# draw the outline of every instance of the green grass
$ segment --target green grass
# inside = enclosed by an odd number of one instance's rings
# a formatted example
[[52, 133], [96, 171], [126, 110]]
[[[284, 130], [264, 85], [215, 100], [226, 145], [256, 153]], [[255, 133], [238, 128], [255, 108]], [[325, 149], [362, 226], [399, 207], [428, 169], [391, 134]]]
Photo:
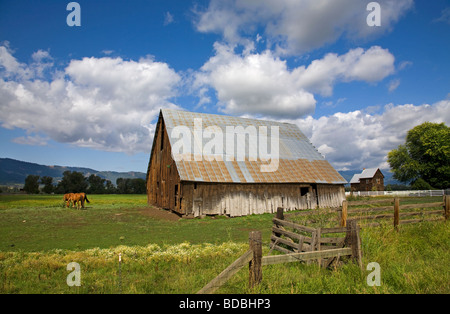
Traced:
[[226, 241], [247, 242], [249, 230], [264, 230], [264, 234], [270, 234], [271, 222], [272, 215], [255, 215], [234, 219], [223, 217], [199, 219], [182, 219], [175, 221], [153, 219], [146, 214], [147, 206], [146, 195], [87, 195], [91, 203], [86, 204], [86, 210], [68, 209], [62, 206], [62, 196], [40, 196], [0, 196], [0, 236], [2, 240], [0, 244], [0, 251], [16, 251], [37, 252], [55, 249], [83, 250], [96, 247], [103, 248], [108, 248], [120, 245], [146, 245], [150, 243], [161, 244], [175, 244], [186, 241], [194, 244], [206, 242], [219, 243]]
[[[62, 196], [0, 195], [0, 293], [195, 293], [248, 249], [248, 233], [252, 230], [261, 230], [263, 235], [263, 254], [267, 255], [273, 215], [267, 214], [235, 218], [224, 217], [171, 221], [152, 218], [145, 214], [147, 208], [145, 195], [88, 195], [90, 202], [85, 210], [66, 209], [62, 206]], [[399, 232], [394, 231], [391, 225], [375, 228], [362, 229], [361, 234], [364, 266], [371, 262], [378, 262], [381, 268], [381, 286], [369, 287], [366, 283], [366, 278], [370, 271], [361, 270], [350, 262], [336, 269], [323, 269], [314, 264], [293, 263], [264, 266], [262, 283], [253, 290], [248, 290], [248, 271], [245, 267], [217, 292], [222, 293], [442, 293], [450, 293], [450, 274], [447, 262], [450, 256], [449, 223], [441, 221], [400, 226]], [[71, 262], [78, 262], [81, 268], [81, 287], [69, 287], [66, 283], [67, 272], [66, 265]], [[118, 258], [120, 252], [123, 257], [120, 277]], [[321, 216], [314, 221], [322, 223]]]

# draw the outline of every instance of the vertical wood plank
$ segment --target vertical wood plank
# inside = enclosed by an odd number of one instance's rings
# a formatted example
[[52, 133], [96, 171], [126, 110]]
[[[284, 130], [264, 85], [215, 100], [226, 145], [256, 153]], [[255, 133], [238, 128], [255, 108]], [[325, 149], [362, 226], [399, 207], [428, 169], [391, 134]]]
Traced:
[[[316, 231], [316, 251], [320, 251], [321, 249], [321, 228], [317, 228]], [[320, 267], [321, 263], [322, 265], [322, 260], [320, 257], [317, 261]]]
[[277, 209], [276, 218], [282, 220], [284, 220], [284, 212], [283, 207], [278, 207]]
[[448, 219], [450, 216], [450, 195], [444, 195], [443, 199], [444, 203], [444, 214], [445, 220], [449, 220]]
[[303, 249], [303, 245], [305, 236], [301, 236], [299, 240], [298, 247], [298, 252], [301, 253]]
[[352, 251], [352, 259], [357, 262], [358, 266], [362, 269], [362, 256], [360, 243], [359, 228], [359, 227], [356, 220], [352, 220], [348, 223], [347, 228], [347, 234], [348, 240], [350, 243]]
[[347, 216], [348, 204], [347, 200], [344, 200], [342, 204], [341, 221], [341, 227], [346, 227], [347, 223]]
[[252, 288], [261, 282], [262, 278], [262, 235], [260, 231], [252, 231], [249, 235], [249, 243], [250, 249], [253, 253], [253, 257], [249, 264], [249, 287]]
[[399, 218], [399, 210], [400, 202], [399, 198], [394, 198], [394, 227], [398, 232]]

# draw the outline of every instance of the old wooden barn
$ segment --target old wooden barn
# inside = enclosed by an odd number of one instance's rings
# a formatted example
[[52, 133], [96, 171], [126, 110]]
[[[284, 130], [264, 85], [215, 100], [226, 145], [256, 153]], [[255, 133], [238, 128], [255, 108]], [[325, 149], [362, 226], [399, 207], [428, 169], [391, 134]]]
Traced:
[[219, 215], [239, 216], [263, 213], [273, 213], [281, 206], [288, 210], [330, 207], [340, 206], [345, 198], [344, 186], [345, 180], [314, 147], [296, 125], [277, 122], [198, 113], [177, 110], [161, 109], [156, 128], [147, 173], [147, 183], [148, 203], [165, 209], [169, 209], [186, 216]]

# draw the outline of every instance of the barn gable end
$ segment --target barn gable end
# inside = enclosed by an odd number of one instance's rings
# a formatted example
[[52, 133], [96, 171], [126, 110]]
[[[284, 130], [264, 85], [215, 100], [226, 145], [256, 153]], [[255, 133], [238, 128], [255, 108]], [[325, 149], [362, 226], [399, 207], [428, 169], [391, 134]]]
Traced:
[[[160, 113], [153, 142], [147, 174], [147, 183], [148, 203], [163, 208], [173, 210], [181, 214], [194, 216], [224, 214], [231, 216], [238, 216], [276, 211], [277, 207], [282, 206], [288, 210], [335, 206], [340, 206], [345, 197], [344, 188], [345, 180], [317, 151], [297, 127], [292, 124], [240, 118], [163, 109]], [[235, 146], [246, 147], [244, 160], [237, 158], [237, 150], [233, 153], [234, 160], [229, 160], [230, 151], [215, 153], [213, 157], [205, 155], [198, 159], [198, 146], [205, 147], [211, 137], [206, 136], [200, 139], [202, 144], [190, 142], [190, 156], [183, 152], [183, 159], [178, 154], [175, 158], [172, 149], [180, 141], [180, 137], [170, 137], [175, 127], [182, 126], [190, 130], [194, 135], [199, 122], [203, 129], [211, 128], [228, 132], [227, 126], [241, 126], [245, 133], [254, 126], [256, 130], [267, 129], [269, 138], [275, 128], [279, 131], [279, 158], [277, 158], [275, 171], [262, 171], [271, 161], [252, 155], [251, 150], [259, 138], [255, 137], [248, 133], [239, 139], [238, 135], [230, 134]], [[223, 139], [223, 148], [231, 142], [226, 133]]]
[[171, 146], [169, 141], [169, 137], [166, 129], [162, 113], [160, 113], [159, 119], [157, 124], [152, 147], [151, 155], [147, 172], [147, 187], [148, 203], [163, 208], [172, 209], [180, 213], [183, 213], [180, 202], [180, 193], [181, 189], [180, 178], [175, 162], [172, 156]]

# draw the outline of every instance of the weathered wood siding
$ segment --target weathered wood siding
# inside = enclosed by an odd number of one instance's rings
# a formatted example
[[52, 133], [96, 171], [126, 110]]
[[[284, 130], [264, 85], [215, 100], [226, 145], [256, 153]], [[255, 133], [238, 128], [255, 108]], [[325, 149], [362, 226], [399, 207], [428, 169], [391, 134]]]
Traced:
[[147, 174], [147, 185], [148, 203], [161, 208], [173, 210], [181, 214], [197, 216], [208, 215], [216, 215], [243, 216], [252, 214], [275, 213], [278, 207], [282, 207], [286, 210], [307, 209], [319, 207], [340, 207], [345, 197], [344, 184], [318, 184], [296, 183], [216, 183], [181, 181], [176, 164], [172, 157], [168, 134], [164, 124], [164, 119], [160, 116], [156, 129]]
[[[275, 213], [278, 207], [282, 207], [287, 210], [308, 209], [319, 207], [335, 207], [340, 206], [345, 198], [344, 187], [339, 185], [318, 185], [316, 190], [309, 184], [220, 184], [183, 182], [183, 199], [184, 213], [192, 216], [213, 215], [243, 216], [252, 214]], [[317, 192], [320, 198], [315, 197]]]
[[165, 209], [171, 209], [184, 214], [184, 208], [180, 205], [181, 188], [180, 179], [175, 162], [171, 155], [171, 148], [167, 132], [164, 126], [164, 120], [160, 119], [155, 133], [155, 137], [152, 149], [152, 153], [147, 174], [147, 185], [148, 203]]
[[345, 199], [345, 190], [344, 185], [319, 184], [317, 185], [318, 203], [320, 208], [334, 207], [338, 207], [342, 205], [342, 203]]

